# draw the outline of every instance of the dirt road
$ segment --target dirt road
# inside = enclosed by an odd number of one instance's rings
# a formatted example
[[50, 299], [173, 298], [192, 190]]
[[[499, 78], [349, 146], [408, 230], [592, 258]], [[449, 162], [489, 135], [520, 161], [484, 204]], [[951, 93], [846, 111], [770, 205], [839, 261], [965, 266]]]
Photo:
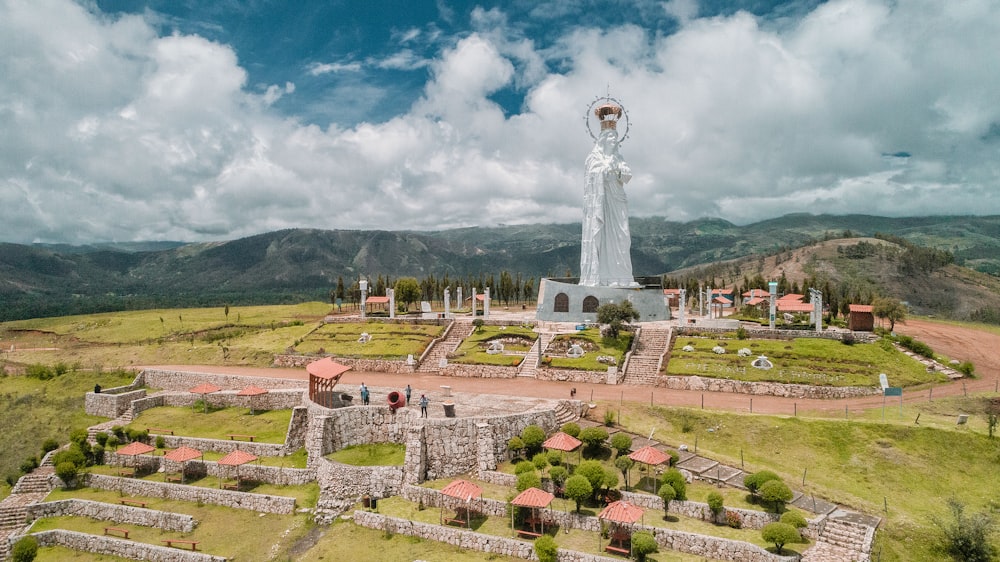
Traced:
[[[571, 389], [576, 387], [576, 398], [587, 401], [626, 401], [675, 406], [698, 407], [729, 411], [792, 415], [798, 412], [845, 412], [880, 407], [884, 404], [882, 396], [836, 400], [798, 399], [769, 396], [752, 396], [741, 394], [670, 390], [645, 386], [614, 386], [595, 384], [543, 381], [532, 379], [475, 379], [416, 374], [396, 374], [348, 371], [341, 380], [341, 385], [354, 391], [362, 382], [375, 387], [401, 388], [410, 383], [416, 393], [427, 390], [438, 392], [444, 384], [456, 391], [516, 396], [528, 395], [545, 398], [569, 398]], [[933, 397], [982, 392], [994, 392], [1000, 383], [1000, 335], [957, 326], [921, 320], [910, 320], [904, 325], [897, 325], [896, 332], [912, 336], [926, 343], [938, 352], [953, 358], [973, 361], [979, 378], [944, 384], [933, 388]], [[286, 369], [218, 366], [174, 366], [155, 367], [176, 370], [224, 373], [307, 380], [305, 369]], [[928, 400], [928, 390], [904, 392], [903, 402], [919, 402]]]

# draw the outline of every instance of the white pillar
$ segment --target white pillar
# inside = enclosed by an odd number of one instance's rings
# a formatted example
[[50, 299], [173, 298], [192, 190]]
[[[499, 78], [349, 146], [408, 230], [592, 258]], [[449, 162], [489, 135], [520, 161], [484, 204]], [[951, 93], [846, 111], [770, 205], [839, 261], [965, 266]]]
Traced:
[[444, 318], [451, 318], [450, 311], [450, 288], [446, 287], [444, 291]]
[[776, 306], [777, 294], [777, 282], [772, 281], [768, 283], [769, 287], [770, 301], [770, 305], [769, 326], [771, 330], [775, 329]]
[[464, 308], [463, 291], [462, 287], [460, 284], [457, 288], [457, 292], [456, 307], [460, 309]]
[[359, 285], [361, 293], [361, 319], [364, 320], [366, 316], [366, 304], [368, 284], [364, 278], [359, 281]]
[[483, 316], [484, 320], [488, 320], [489, 316], [490, 304], [490, 287], [486, 287], [484, 290], [484, 302], [483, 309], [484, 313]]
[[473, 287], [471, 290], [471, 304], [472, 316], [474, 320], [476, 317], [477, 304], [476, 299], [476, 289]]
[[679, 303], [678, 322], [680, 326], [683, 326], [685, 322], [686, 293], [686, 289], [682, 288], [679, 291]]
[[394, 289], [390, 288], [386, 288], [386, 292], [389, 299], [389, 315], [390, 319], [395, 319], [395, 310], [396, 312]]

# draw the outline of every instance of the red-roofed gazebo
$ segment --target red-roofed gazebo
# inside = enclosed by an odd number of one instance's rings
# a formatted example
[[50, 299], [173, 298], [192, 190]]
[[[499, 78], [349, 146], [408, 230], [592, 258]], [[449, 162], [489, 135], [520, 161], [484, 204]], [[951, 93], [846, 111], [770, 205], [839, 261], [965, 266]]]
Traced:
[[[218, 465], [223, 466], [232, 466], [236, 467], [236, 481], [237, 479], [236, 489], [239, 489], [240, 483], [239, 466], [259, 459], [257, 456], [247, 452], [238, 450], [238, 449], [231, 452], [218, 461]], [[222, 486], [222, 477], [220, 473], [220, 489]]]
[[628, 457], [634, 461], [647, 465], [647, 477], [649, 472], [650, 467], [659, 465], [668, 462], [670, 457], [665, 453], [649, 445], [647, 445], [629, 454]]
[[208, 383], [202, 383], [190, 389], [189, 392], [201, 395], [205, 406], [205, 411], [207, 414], [208, 408], [207, 400], [205, 400], [206, 395], [220, 391], [221, 387]]
[[312, 402], [327, 408], [335, 407], [333, 390], [339, 380], [351, 367], [337, 363], [330, 358], [326, 357], [308, 364], [306, 368], [309, 378], [309, 397]]
[[[145, 443], [138, 441], [134, 441], [116, 451], [116, 455], [133, 457], [133, 475], [137, 470], [137, 456], [155, 451], [155, 448]], [[118, 473], [121, 474], [121, 469]]]
[[[451, 497], [456, 498], [465, 503], [464, 508], [456, 509], [456, 517], [449, 519], [443, 519], [443, 503], [441, 515], [443, 522], [451, 522], [464, 523], [467, 527], [471, 527], [471, 503], [473, 499], [482, 496], [482, 490], [478, 485], [463, 479], [457, 479], [441, 489], [442, 494]], [[461, 519], [463, 509], [465, 513], [465, 521]]]
[[[180, 483], [184, 484], [185, 472], [185, 466], [188, 461], [204, 456], [202, 452], [190, 447], [182, 446], [165, 454], [164, 459], [175, 462], [181, 463], [181, 470]], [[164, 468], [165, 480], [169, 480], [165, 466]]]
[[[610, 540], [607, 548], [612, 551], [630, 555], [631, 551], [630, 530], [631, 525], [643, 518], [644, 511], [634, 504], [620, 500], [607, 505], [598, 516], [599, 520], [608, 521], [611, 527], [609, 534]], [[600, 548], [600, 533], [598, 535]], [[617, 542], [618, 546], [613, 545]]]
[[[532, 536], [537, 536], [544, 533], [544, 520], [538, 516], [536, 510], [548, 507], [554, 498], [553, 494], [535, 487], [531, 487], [523, 491], [511, 501], [512, 505], [531, 509], [531, 516], [525, 520], [531, 527], [530, 533], [518, 532], [522, 534], [528, 534]], [[512, 509], [511, 515], [512, 531], [514, 528], [514, 513]], [[536, 533], [536, 524], [540, 525], [539, 529]]]
[[251, 415], [254, 415], [254, 397], [269, 393], [268, 390], [254, 385], [250, 385], [237, 393], [237, 396], [245, 396], [249, 398]]
[[[542, 447], [546, 449], [570, 452], [581, 447], [582, 441], [562, 431], [558, 431], [543, 442]], [[582, 456], [582, 448], [581, 453]]]

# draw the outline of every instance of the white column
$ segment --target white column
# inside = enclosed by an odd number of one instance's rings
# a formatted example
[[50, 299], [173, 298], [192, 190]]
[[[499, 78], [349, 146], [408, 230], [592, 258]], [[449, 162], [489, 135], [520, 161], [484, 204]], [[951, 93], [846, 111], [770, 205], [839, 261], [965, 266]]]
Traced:
[[451, 318], [450, 311], [450, 288], [445, 288], [444, 293], [444, 318]]
[[485, 321], [489, 318], [490, 302], [490, 287], [486, 287], [484, 290], [484, 301], [483, 310], [484, 312], [483, 317]]
[[476, 317], [477, 304], [476, 299], [476, 289], [473, 287], [471, 290], [471, 302], [472, 316], [474, 320]]
[[386, 292], [389, 299], [389, 315], [390, 319], [394, 319], [396, 310], [395, 301], [394, 289], [390, 288], [386, 288]]

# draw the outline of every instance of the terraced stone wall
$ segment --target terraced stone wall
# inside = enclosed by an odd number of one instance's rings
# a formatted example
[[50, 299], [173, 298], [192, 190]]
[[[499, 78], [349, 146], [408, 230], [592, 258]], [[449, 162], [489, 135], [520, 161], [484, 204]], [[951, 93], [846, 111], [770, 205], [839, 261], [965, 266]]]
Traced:
[[27, 506], [29, 517], [36, 519], [46, 517], [77, 516], [109, 521], [120, 524], [128, 524], [158, 528], [168, 531], [183, 532], [191, 532], [196, 526], [194, 518], [190, 515], [174, 513], [124, 505], [114, 505], [108, 503], [76, 499], [62, 500], [36, 503]]
[[[123, 539], [64, 530], [50, 530], [33, 533], [40, 547], [53, 546], [61, 546], [74, 550], [116, 556], [124, 559], [143, 560], [151, 562], [226, 562], [227, 558], [198, 552], [187, 551], [176, 548], [170, 548]], [[21, 537], [11, 537], [15, 541]]]
[[167, 483], [128, 478], [111, 477], [102, 475], [90, 474], [86, 478], [86, 485], [94, 488], [118, 491], [127, 495], [136, 495], [218, 505], [267, 513], [290, 514], [295, 510], [295, 499], [291, 497], [278, 496]]

